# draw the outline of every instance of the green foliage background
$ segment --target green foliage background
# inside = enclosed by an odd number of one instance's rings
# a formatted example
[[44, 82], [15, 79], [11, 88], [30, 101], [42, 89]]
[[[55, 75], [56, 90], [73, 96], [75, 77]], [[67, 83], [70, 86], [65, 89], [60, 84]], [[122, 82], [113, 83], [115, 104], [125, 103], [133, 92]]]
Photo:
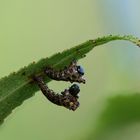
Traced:
[[[39, 92], [32, 98], [24, 102], [23, 105], [15, 109], [11, 115], [7, 118], [5, 122], [0, 128], [0, 139], [5, 140], [39, 140], [56, 140], [54, 139], [68, 140], [72, 139], [81, 140], [89, 139], [126, 140], [132, 139], [139, 140], [140, 136], [140, 126], [139, 103], [140, 99], [139, 95], [140, 91], [140, 62], [140, 49], [128, 42], [117, 41], [94, 49], [94, 51], [88, 54], [87, 57], [79, 62], [81, 64], [85, 67], [87, 83], [86, 85], [81, 85], [81, 94], [80, 98], [81, 106], [76, 112], [72, 112], [60, 107], [55, 106], [46, 100], [43, 95]], [[139, 28], [140, 19], [138, 14], [139, 10], [138, 6], [140, 3], [138, 0], [131, 2], [127, 0], [125, 1], [118, 0], [117, 2], [109, 0], [105, 1], [91, 0], [84, 1], [80, 0], [74, 1], [62, 0], [58, 1], [50, 0], [42, 0], [38, 1], [28, 0], [6, 0], [0, 2], [0, 13], [1, 17], [0, 28], [0, 62], [1, 66], [0, 73], [0, 78], [16, 70], [30, 62], [39, 60], [40, 58], [50, 56], [55, 53], [70, 48], [87, 40], [108, 34], [131, 34], [140, 37]], [[52, 82], [48, 85], [57, 91], [69, 86], [69, 83], [59, 82]]]

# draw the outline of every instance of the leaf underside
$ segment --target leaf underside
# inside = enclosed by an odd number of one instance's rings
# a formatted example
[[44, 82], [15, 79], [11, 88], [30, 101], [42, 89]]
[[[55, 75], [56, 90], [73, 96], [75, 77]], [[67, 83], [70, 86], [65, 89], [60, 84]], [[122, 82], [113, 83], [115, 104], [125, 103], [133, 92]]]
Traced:
[[48, 58], [42, 59], [36, 63], [34, 62], [28, 65], [28, 66], [21, 69], [17, 72], [15, 72], [6, 77], [2, 78], [0, 81], [0, 123], [2, 123], [7, 116], [11, 113], [13, 109], [22, 104], [23, 101], [33, 96], [39, 89], [36, 84], [32, 81], [32, 76], [35, 75], [41, 75], [45, 78], [46, 82], [47, 83], [52, 80], [46, 77], [43, 73], [44, 68], [48, 66], [55, 67], [53, 68], [59, 69], [64, 67], [65, 66], [69, 65], [72, 60], [78, 60], [86, 56], [85, 55], [85, 54], [92, 50], [95, 47], [109, 42], [115, 40], [126, 40], [131, 42], [137, 45], [138, 46], [140, 46], [140, 41], [139, 39], [132, 36], [114, 36], [110, 35], [105, 37], [94, 39], [96, 40], [90, 40], [84, 43], [72, 48], [68, 50], [63, 51], [62, 53], [58, 53]]

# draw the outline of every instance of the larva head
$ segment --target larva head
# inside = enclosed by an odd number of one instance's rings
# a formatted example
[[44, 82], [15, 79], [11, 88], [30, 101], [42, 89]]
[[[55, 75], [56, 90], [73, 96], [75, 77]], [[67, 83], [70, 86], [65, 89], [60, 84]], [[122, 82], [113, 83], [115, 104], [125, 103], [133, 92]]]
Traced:
[[77, 66], [77, 71], [80, 75], [84, 75], [84, 70], [82, 66]]
[[77, 84], [73, 84], [69, 89], [69, 93], [73, 96], [77, 98], [78, 98], [78, 93], [80, 92], [80, 88], [79, 87]]

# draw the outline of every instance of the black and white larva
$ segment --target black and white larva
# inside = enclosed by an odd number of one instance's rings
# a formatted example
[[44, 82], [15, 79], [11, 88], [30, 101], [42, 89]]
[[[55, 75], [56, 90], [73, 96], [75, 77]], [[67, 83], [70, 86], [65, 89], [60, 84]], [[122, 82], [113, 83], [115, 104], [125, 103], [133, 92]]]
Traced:
[[64, 68], [65, 69], [60, 70], [56, 70], [50, 67], [46, 67], [44, 71], [44, 72], [49, 78], [59, 81], [70, 81], [72, 84], [72, 82], [85, 83], [85, 79], [83, 78], [84, 72], [83, 68], [81, 66], [77, 65], [77, 62], [76, 61], [72, 61], [70, 65], [69, 66]]
[[41, 90], [42, 92], [48, 100], [57, 105], [66, 107], [67, 108], [74, 111], [79, 107], [78, 97], [78, 93], [80, 92], [79, 86], [77, 84], [73, 84], [69, 89], [65, 89], [65, 90], [60, 93], [62, 94], [55, 93], [53, 90], [49, 89], [50, 88], [46, 85], [41, 77], [34, 76], [33, 80], [34, 78], [34, 80], [37, 84]]

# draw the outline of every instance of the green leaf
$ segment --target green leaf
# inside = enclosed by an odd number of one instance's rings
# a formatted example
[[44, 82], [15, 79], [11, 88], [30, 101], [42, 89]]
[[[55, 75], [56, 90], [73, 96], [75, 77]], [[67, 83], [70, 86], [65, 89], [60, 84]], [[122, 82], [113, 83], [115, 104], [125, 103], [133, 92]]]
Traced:
[[94, 39], [96, 40], [90, 40], [82, 44], [72, 48], [68, 50], [63, 51], [62, 53], [58, 53], [48, 58], [42, 59], [36, 63], [32, 63], [26, 67], [25, 67], [21, 69], [17, 72], [15, 72], [6, 77], [2, 78], [0, 81], [0, 123], [2, 123], [5, 117], [6, 117], [10, 114], [12, 110], [21, 104], [25, 100], [33, 96], [35, 92], [39, 90], [39, 88], [33, 82], [31, 78], [31, 76], [36, 75], [40, 75], [44, 76], [46, 78], [46, 82], [47, 82], [51, 81], [44, 75], [43, 75], [43, 71], [46, 66], [50, 66], [58, 69], [63, 67], [67, 65], [74, 59], [78, 60], [84, 57], [86, 53], [87, 53], [92, 50], [95, 46], [98, 46], [114, 40], [126, 40], [136, 44], [136, 45], [140, 46], [140, 42], [139, 39], [132, 36], [114, 36], [110, 35], [105, 37]]

